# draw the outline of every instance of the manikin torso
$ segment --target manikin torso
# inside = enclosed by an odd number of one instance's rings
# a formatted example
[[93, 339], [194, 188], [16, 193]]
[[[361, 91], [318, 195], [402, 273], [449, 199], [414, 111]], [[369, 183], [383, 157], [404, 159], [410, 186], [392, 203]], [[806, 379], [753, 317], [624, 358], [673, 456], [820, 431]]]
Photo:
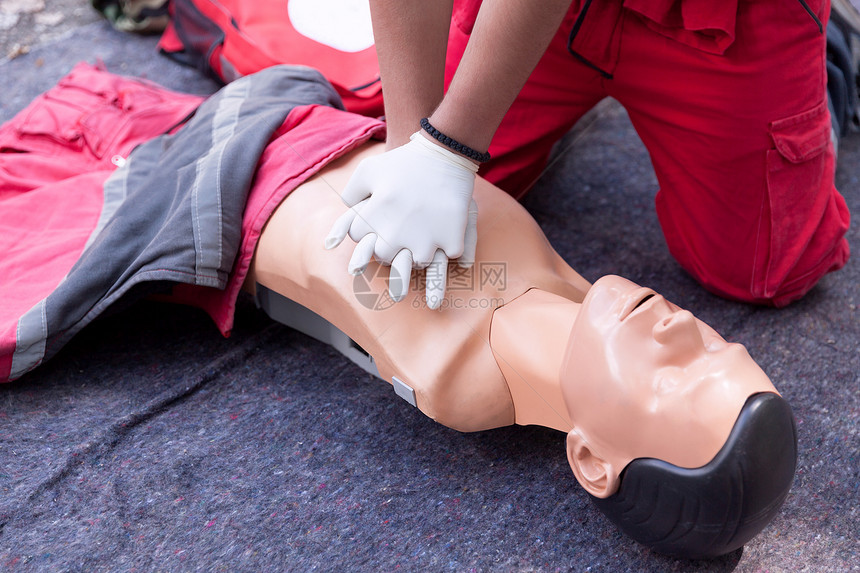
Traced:
[[[345, 272], [351, 253], [350, 241], [329, 252], [321, 247], [332, 222], [345, 210], [338, 194], [361, 159], [379, 151], [382, 144], [374, 142], [336, 162], [293, 192], [273, 215], [261, 237], [250, 276], [257, 282], [324, 316], [375, 358], [381, 376], [390, 382], [393, 375], [415, 390], [417, 406], [427, 415], [445, 425], [465, 432], [514, 424], [517, 420], [508, 384], [491, 348], [490, 339], [496, 310], [503, 305], [515, 305], [518, 298], [531, 289], [544, 290], [562, 301], [581, 301], [590, 285], [556, 254], [530, 215], [515, 200], [478, 178], [474, 195], [479, 204], [477, 264], [471, 269], [457, 273], [450, 281], [443, 311], [426, 309], [421, 288], [412, 288], [404, 301], [386, 305], [387, 271], [372, 263], [363, 277], [355, 278]], [[518, 343], [526, 346], [536, 341], [521, 330]], [[557, 341], [561, 352], [567, 339], [565, 335]], [[569, 429], [561, 418], [554, 427]], [[560, 361], [550, 369], [556, 378]], [[564, 411], [563, 403], [553, 407]]]

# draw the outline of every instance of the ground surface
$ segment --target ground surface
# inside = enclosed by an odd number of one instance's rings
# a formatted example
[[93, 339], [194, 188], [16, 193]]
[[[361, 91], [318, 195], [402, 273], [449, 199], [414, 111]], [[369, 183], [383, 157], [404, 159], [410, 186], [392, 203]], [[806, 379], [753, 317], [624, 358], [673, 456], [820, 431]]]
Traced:
[[[779, 311], [729, 302], [707, 294], [679, 268], [666, 251], [653, 208], [656, 184], [645, 150], [620, 106], [609, 101], [590, 125], [575, 131], [525, 203], [561, 255], [589, 281], [613, 272], [652, 287], [702, 318], [730, 339], [744, 343], [791, 404], [798, 422], [800, 459], [793, 489], [775, 522], [742, 549], [709, 563], [681, 561], [656, 555], [617, 532], [592, 505], [570, 475], [560, 434], [544, 429], [515, 427], [464, 435], [435, 424], [331, 349], [271, 321], [243, 298], [232, 338], [222, 339], [205, 316], [189, 309], [144, 302], [91, 324], [54, 359], [20, 381], [0, 388], [0, 569], [14, 571], [654, 571], [847, 571], [860, 569], [860, 267], [855, 256], [846, 268], [825, 278], [803, 301]], [[175, 89], [207, 94], [217, 86], [155, 54], [155, 40], [117, 34], [83, 3], [0, 0], [0, 52], [17, 56], [0, 63], [0, 121], [6, 121], [81, 60], [102, 60], [112, 72], [147, 76]], [[860, 136], [851, 136], [842, 143], [837, 182], [853, 212], [860, 213]], [[857, 224], [848, 234], [855, 253], [860, 252]]]

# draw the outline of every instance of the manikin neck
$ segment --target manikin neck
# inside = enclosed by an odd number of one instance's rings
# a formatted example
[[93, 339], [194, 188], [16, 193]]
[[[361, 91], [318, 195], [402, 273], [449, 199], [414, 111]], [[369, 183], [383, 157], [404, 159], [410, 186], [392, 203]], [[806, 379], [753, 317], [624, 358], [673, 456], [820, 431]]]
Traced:
[[520, 425], [539, 425], [567, 432], [573, 427], [561, 389], [560, 370], [566, 351], [571, 330], [581, 305], [554, 294], [536, 289], [532, 289], [494, 312], [490, 334], [491, 348], [510, 389], [515, 412], [515, 422]]

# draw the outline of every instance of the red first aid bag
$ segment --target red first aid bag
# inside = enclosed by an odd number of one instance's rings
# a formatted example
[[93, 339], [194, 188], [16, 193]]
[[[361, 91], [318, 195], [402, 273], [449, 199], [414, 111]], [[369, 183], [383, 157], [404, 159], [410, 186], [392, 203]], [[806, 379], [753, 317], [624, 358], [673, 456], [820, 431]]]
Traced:
[[159, 40], [159, 50], [180, 63], [196, 67], [217, 81], [226, 83], [270, 66], [281, 64], [303, 65], [316, 68], [332, 83], [349, 111], [371, 116], [383, 115], [382, 93], [377, 58], [370, 28], [368, 0], [266, 0], [250, 2], [245, 0], [170, 0], [171, 21]]

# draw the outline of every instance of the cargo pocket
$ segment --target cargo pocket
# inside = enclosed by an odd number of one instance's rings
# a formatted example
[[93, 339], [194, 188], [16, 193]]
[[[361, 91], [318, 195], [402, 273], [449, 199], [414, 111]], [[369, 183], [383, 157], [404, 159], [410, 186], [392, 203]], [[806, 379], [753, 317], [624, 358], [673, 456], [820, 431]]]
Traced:
[[114, 98], [110, 102], [101, 97], [96, 99], [87, 107], [82, 107], [73, 103], [59, 99], [47, 93], [43, 100], [44, 105], [34, 106], [18, 130], [19, 144], [24, 146], [28, 150], [51, 154], [53, 149], [56, 153], [81, 152], [87, 151], [95, 159], [102, 159], [109, 150], [112, 142], [131, 120], [129, 111], [123, 109], [121, 99]]
[[79, 152], [88, 146], [95, 152], [100, 138], [92, 134], [88, 136], [84, 121], [96, 110], [109, 106], [117, 98], [116, 79], [85, 64], [79, 64], [68, 74], [59, 80], [56, 86], [38, 97], [13, 121], [15, 138], [14, 146], [22, 151], [42, 153], [50, 155], [58, 153]]
[[[767, 152], [767, 199], [764, 212], [770, 227], [767, 263], [753, 286], [755, 295], [767, 298], [777, 295], [803, 255], [820, 224], [831, 196], [833, 160], [830, 135], [831, 125], [825, 101], [806, 112], [772, 122], [769, 129], [775, 148]], [[803, 275], [790, 277], [792, 282], [801, 279]], [[809, 265], [809, 271], [813, 272], [815, 265]]]
[[83, 140], [80, 126], [78, 122], [85, 111], [82, 107], [52, 96], [50, 92], [44, 94], [33, 103], [15, 129], [16, 137], [15, 147], [23, 151], [50, 153], [53, 148], [58, 151], [65, 150], [80, 151], [83, 147]]

